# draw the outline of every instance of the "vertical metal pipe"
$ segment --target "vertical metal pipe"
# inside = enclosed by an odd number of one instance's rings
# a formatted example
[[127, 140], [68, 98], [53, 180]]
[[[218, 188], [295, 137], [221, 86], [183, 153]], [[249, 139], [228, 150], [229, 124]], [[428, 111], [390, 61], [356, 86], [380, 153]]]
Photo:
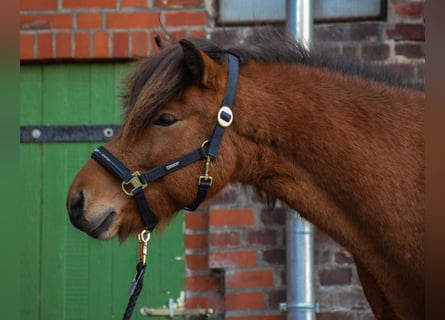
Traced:
[[[287, 283], [286, 320], [314, 320], [317, 307], [315, 303], [314, 282], [313, 249], [313, 226], [299, 215], [299, 213], [293, 210], [288, 210], [286, 222], [286, 273]], [[312, 0], [287, 0], [286, 5], [286, 19], [288, 31], [301, 43], [309, 50], [312, 39], [313, 20], [312, 11]]]
[[286, 26], [288, 31], [299, 41], [305, 45], [308, 50], [309, 46], [312, 40], [313, 20], [313, 13], [312, 0], [286, 0]]
[[286, 284], [287, 288], [286, 297], [286, 304], [287, 320], [314, 320], [316, 311], [314, 285], [313, 256], [313, 226], [299, 215], [299, 213], [293, 210], [288, 210], [287, 214], [286, 223]]

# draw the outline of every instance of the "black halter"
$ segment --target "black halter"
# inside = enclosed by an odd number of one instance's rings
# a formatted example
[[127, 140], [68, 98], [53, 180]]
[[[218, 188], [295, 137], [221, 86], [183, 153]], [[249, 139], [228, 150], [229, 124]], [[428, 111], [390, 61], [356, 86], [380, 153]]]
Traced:
[[135, 198], [140, 213], [147, 230], [152, 231], [156, 226], [157, 220], [151, 209], [143, 191], [150, 181], [151, 182], [201, 159], [206, 158], [206, 167], [205, 174], [199, 178], [197, 195], [191, 204], [183, 209], [191, 211], [195, 210], [205, 198], [212, 183], [212, 177], [208, 175], [208, 170], [211, 159], [217, 157], [220, 144], [226, 127], [231, 124], [233, 119], [232, 108], [236, 92], [239, 69], [238, 57], [228, 53], [228, 66], [229, 72], [226, 93], [219, 110], [215, 127], [208, 140], [204, 141], [202, 145], [194, 151], [181, 157], [154, 168], [142, 174], [137, 171], [132, 173], [129, 169], [110, 152], [105, 148], [101, 146], [94, 150], [91, 157], [116, 177], [122, 180], [122, 189], [126, 194]]

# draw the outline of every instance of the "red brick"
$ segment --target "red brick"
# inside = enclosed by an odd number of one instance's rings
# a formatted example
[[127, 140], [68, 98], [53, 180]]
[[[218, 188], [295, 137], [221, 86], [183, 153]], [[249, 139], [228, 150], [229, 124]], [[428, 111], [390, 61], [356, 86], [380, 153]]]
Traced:
[[147, 0], [122, 0], [121, 6], [124, 7], [138, 7], [142, 8], [143, 7], [147, 7]]
[[358, 23], [354, 24], [354, 23], [344, 25], [347, 30], [345, 36], [350, 39], [344, 39], [347, 41], [373, 41], [371, 40], [377, 41], [380, 34], [380, 23], [371, 22], [369, 23]]
[[208, 235], [206, 234], [186, 234], [185, 237], [185, 248], [188, 249], [204, 249], [208, 248]]
[[71, 41], [72, 37], [71, 33], [65, 32], [67, 33], [60, 33], [56, 34], [56, 57], [59, 58], [71, 58], [72, 56], [72, 43]]
[[124, 29], [131, 28], [151, 28], [158, 27], [160, 22], [160, 17], [158, 12], [113, 12], [107, 13], [106, 20], [106, 24], [107, 28], [120, 28]]
[[58, 1], [59, 0], [37, 0], [39, 1], [33, 0], [20, 0], [20, 10], [44, 10], [57, 9]]
[[390, 53], [390, 49], [388, 45], [386, 44], [383, 44], [379, 45], [367, 45], [362, 47], [362, 51], [361, 55], [364, 60], [385, 60], [389, 57]]
[[209, 308], [213, 309], [215, 313], [220, 313], [224, 311], [225, 307], [224, 300], [222, 296], [216, 296], [210, 295], [206, 294], [208, 295], [202, 296], [187, 297], [185, 301], [185, 308], [188, 309], [205, 308]]
[[204, 38], [206, 37], [206, 33], [205, 30], [193, 30], [189, 31], [189, 37], [198, 38]]
[[263, 260], [268, 263], [273, 264], [285, 264], [285, 260], [286, 258], [284, 249], [272, 249], [268, 250], [264, 250], [263, 255]]
[[241, 237], [239, 232], [225, 232], [223, 233], [214, 233], [210, 234], [210, 243], [212, 246], [221, 247], [228, 247], [239, 246], [241, 241]]
[[195, 291], [199, 292], [206, 291], [210, 291], [214, 292], [222, 289], [223, 286], [221, 277], [214, 275], [195, 275], [186, 277], [185, 282], [185, 286], [186, 290], [191, 291]]
[[34, 57], [34, 35], [28, 34], [20, 34], [20, 59], [26, 60], [35, 58]]
[[[283, 315], [281, 314], [276, 314], [274, 315], [265, 315], [245, 316], [231, 316], [224, 318], [227, 320], [283, 320]], [[282, 302], [285, 300], [281, 301]]]
[[206, 254], [187, 254], [186, 257], [186, 268], [189, 270], [195, 270], [193, 271], [200, 270], [204, 270], [208, 269], [208, 264], [209, 256]]
[[[225, 207], [238, 203], [238, 199], [240, 194], [240, 190], [239, 186], [233, 185], [229, 185], [224, 188], [222, 192], [219, 193], [212, 198], [212, 205], [219, 205]], [[215, 31], [212, 31], [212, 40], [216, 40], [220, 39], [223, 40], [223, 39], [227, 40], [227, 30], [218, 28], [216, 28]], [[215, 33], [219, 34], [215, 39], [214, 37]], [[198, 28], [202, 28], [205, 26], [201, 26]]]
[[185, 227], [186, 229], [199, 230], [207, 230], [208, 228], [208, 221], [209, 215], [210, 214], [206, 213], [187, 212], [185, 215]]
[[226, 281], [226, 288], [230, 289], [235, 288], [249, 288], [270, 287], [274, 287], [274, 276], [272, 270], [267, 269], [267, 270], [238, 271], [230, 271], [226, 272], [225, 283]]
[[255, 266], [257, 262], [257, 252], [252, 250], [239, 250], [241, 251], [219, 252], [214, 252], [209, 255], [209, 265], [213, 268], [236, 267], [248, 267]]
[[116, 8], [117, 6], [117, 0], [63, 0], [62, 5], [63, 8], [75, 9], [92, 8]]
[[73, 17], [69, 14], [20, 14], [20, 27], [22, 30], [37, 29], [72, 29], [73, 25]]
[[248, 240], [249, 244], [254, 245], [276, 245], [277, 243], [277, 234], [275, 230], [267, 229], [262, 229], [264, 230], [249, 231], [248, 236]]
[[400, 55], [404, 56], [408, 58], [422, 58], [425, 56], [423, 43], [414, 43], [416, 44], [408, 43], [405, 43], [401, 44], [397, 44], [395, 47], [395, 51], [396, 55]]
[[[364, 295], [363, 291], [355, 290], [346, 290], [350, 289], [350, 285], [342, 290], [337, 290], [335, 294], [335, 301], [337, 301], [337, 306], [340, 308], [344, 308], [350, 310], [357, 310], [366, 308], [369, 306], [365, 296]], [[322, 290], [326, 292], [329, 290]], [[332, 295], [332, 289], [331, 292]]]
[[320, 264], [329, 263], [330, 260], [331, 262], [331, 255], [330, 248], [324, 248], [316, 247], [314, 251], [314, 256], [315, 264]]
[[38, 34], [37, 35], [37, 56], [39, 59], [43, 59], [52, 58], [53, 56], [53, 44], [52, 33], [40, 33]]
[[154, 2], [154, 6], [156, 7], [169, 8], [174, 8], [193, 7], [199, 7], [203, 6], [204, 0], [155, 0]]
[[356, 46], [349, 46], [345, 45], [344, 47], [343, 45], [342, 54], [345, 58], [346, 57], [354, 59], [358, 59], [357, 48]]
[[425, 26], [422, 24], [396, 24], [393, 29], [387, 30], [387, 35], [389, 39], [400, 40], [410, 40], [425, 41]]
[[226, 310], [232, 310], [253, 309], [263, 309], [265, 305], [264, 296], [264, 292], [249, 292], [247, 293], [229, 293], [225, 295], [226, 301]]
[[169, 32], [170, 37], [173, 42], [175, 41], [179, 41], [179, 40], [184, 38], [186, 37], [186, 33], [185, 30], [176, 30], [178, 31]]
[[77, 28], [80, 29], [98, 29], [102, 27], [102, 14], [100, 13], [79, 13], [77, 16]]
[[98, 58], [105, 58], [109, 57], [109, 52], [110, 36], [108, 32], [97, 32], [93, 34], [93, 57]]
[[175, 12], [165, 12], [165, 24], [167, 27], [174, 26], [199, 26], [207, 24], [207, 16], [204, 11], [196, 12], [191, 12], [177, 11]]
[[148, 55], [148, 38], [149, 34], [150, 33], [141, 31], [142, 32], [133, 32], [132, 35], [132, 45], [133, 55], [137, 57], [144, 57]]
[[342, 23], [334, 24], [321, 24], [314, 28], [314, 43], [342, 42], [359, 41], [367, 41], [375, 39], [377, 42], [380, 32], [380, 23], [370, 22], [368, 23], [354, 23], [340, 24]]
[[265, 225], [269, 226], [273, 225], [282, 226], [286, 223], [286, 209], [282, 208], [280, 208], [268, 209], [266, 208], [261, 210], [261, 220]]
[[90, 34], [88, 33], [77, 33], [75, 34], [74, 43], [75, 43], [74, 48], [74, 56], [77, 58], [89, 58], [90, 56]]
[[394, 9], [397, 14], [402, 18], [409, 19], [419, 19], [423, 17], [424, 3], [425, 2], [409, 2], [407, 3], [399, 3], [394, 5]]
[[350, 285], [352, 281], [352, 270], [349, 268], [338, 268], [340, 269], [324, 270], [320, 270], [319, 273], [319, 278], [320, 284], [324, 286], [341, 285]]
[[341, 248], [335, 252], [335, 262], [339, 264], [353, 264], [354, 262], [352, 255], [345, 249], [343, 248]]
[[[282, 289], [273, 289], [267, 290], [267, 299], [269, 307], [270, 308], [277, 310], [279, 310], [279, 307], [282, 302], [286, 301], [286, 289], [284, 288]], [[283, 283], [287, 283], [284, 280]]]
[[324, 245], [326, 246], [335, 244], [335, 243], [331, 237], [329, 236], [324, 232], [317, 228], [314, 228], [314, 242], [316, 246], [320, 246]]
[[210, 215], [210, 219], [209, 223], [212, 227], [235, 226], [250, 226], [255, 225], [255, 220], [253, 211], [249, 209], [214, 209], [216, 210], [211, 210]]
[[112, 53], [113, 57], [124, 58], [129, 56], [129, 34], [126, 32], [117, 32], [113, 34], [113, 49]]

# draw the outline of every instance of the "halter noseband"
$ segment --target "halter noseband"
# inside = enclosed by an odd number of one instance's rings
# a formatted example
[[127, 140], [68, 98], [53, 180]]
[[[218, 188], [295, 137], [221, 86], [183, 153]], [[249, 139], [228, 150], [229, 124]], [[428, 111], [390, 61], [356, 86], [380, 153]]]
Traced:
[[194, 151], [181, 157], [154, 168], [142, 174], [137, 171], [133, 172], [127, 167], [103, 146], [99, 147], [92, 152], [91, 157], [116, 177], [122, 180], [122, 188], [124, 193], [135, 198], [140, 213], [147, 230], [151, 231], [156, 227], [157, 219], [151, 209], [143, 191], [147, 186], [151, 182], [201, 159], [206, 158], [206, 167], [205, 174], [199, 178], [197, 195], [191, 204], [184, 209], [190, 211], [195, 210], [205, 198], [212, 183], [212, 177], [207, 174], [211, 159], [217, 157], [220, 144], [226, 127], [231, 124], [233, 119], [232, 108], [236, 92], [239, 69], [239, 62], [237, 57], [232, 54], [228, 53], [228, 81], [225, 95], [219, 110], [216, 124], [213, 131], [208, 140], [204, 141], [202, 145]]

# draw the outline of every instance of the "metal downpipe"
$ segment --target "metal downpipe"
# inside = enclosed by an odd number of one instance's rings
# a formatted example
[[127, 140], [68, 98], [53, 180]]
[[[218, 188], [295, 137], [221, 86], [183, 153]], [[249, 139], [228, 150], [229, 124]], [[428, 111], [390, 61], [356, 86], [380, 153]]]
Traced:
[[286, 220], [286, 301], [286, 320], [314, 320], [317, 309], [315, 302], [313, 261], [314, 257], [313, 252], [313, 226], [299, 215], [299, 213], [293, 210], [288, 210]]
[[312, 0], [286, 0], [286, 26], [288, 31], [300, 42], [308, 49], [312, 41], [313, 23], [313, 11]]
[[[287, 282], [286, 303], [286, 320], [314, 320], [317, 309], [315, 302], [314, 281], [313, 226], [300, 216], [298, 212], [289, 209], [287, 213], [286, 224], [286, 278]], [[286, 0], [286, 22], [288, 31], [309, 50], [310, 44], [312, 40], [313, 18], [312, 11], [312, 0]]]

